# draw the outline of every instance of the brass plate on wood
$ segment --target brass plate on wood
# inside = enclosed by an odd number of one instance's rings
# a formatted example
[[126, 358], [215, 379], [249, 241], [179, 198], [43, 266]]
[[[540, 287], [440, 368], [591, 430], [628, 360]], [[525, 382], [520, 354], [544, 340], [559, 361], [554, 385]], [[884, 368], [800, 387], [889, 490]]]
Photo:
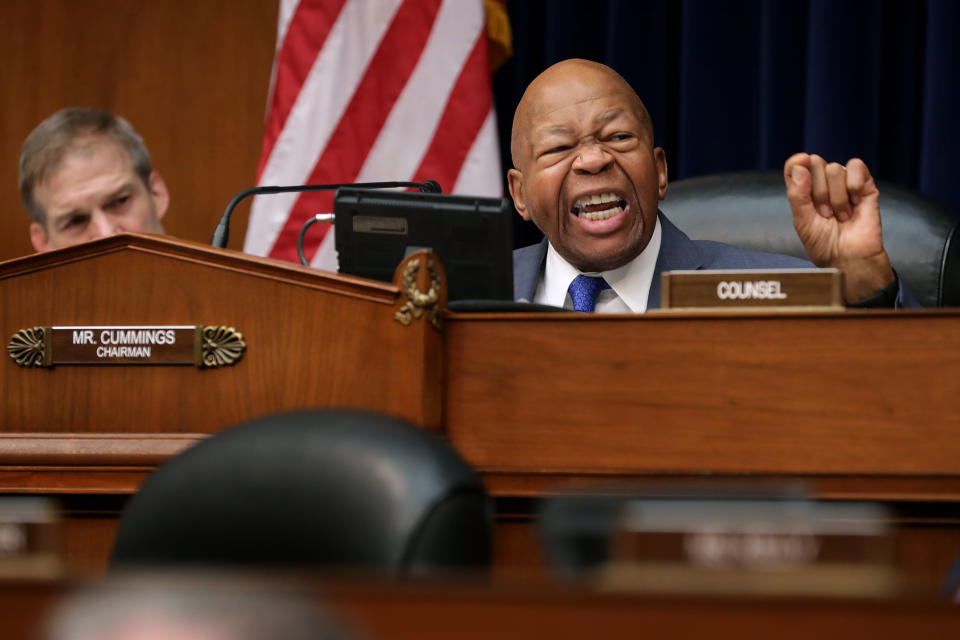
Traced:
[[13, 335], [7, 347], [10, 357], [21, 367], [51, 367], [57, 365], [103, 365], [110, 364], [163, 365], [192, 365], [202, 368], [216, 368], [233, 364], [241, 358], [246, 346], [243, 335], [232, 327], [196, 325], [174, 326], [80, 326], [34, 327], [20, 330]]
[[677, 311], [732, 309], [767, 309], [778, 308], [791, 310], [806, 309], [824, 310], [843, 309], [841, 273], [836, 269], [775, 269], [771, 270], [708, 270], [663, 272], [662, 277], [662, 296], [661, 305], [664, 310]]

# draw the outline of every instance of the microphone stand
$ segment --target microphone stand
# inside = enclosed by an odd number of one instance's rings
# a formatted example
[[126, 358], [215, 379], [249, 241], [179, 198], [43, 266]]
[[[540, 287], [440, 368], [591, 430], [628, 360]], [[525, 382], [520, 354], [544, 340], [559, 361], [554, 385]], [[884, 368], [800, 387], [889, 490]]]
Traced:
[[330, 191], [343, 187], [349, 187], [369, 189], [402, 188], [417, 188], [422, 192], [441, 193], [440, 184], [433, 180], [427, 180], [421, 183], [393, 181], [394, 182], [340, 183], [317, 185], [269, 186], [260, 186], [247, 189], [240, 192], [229, 202], [216, 228], [211, 241], [212, 246], [225, 249], [229, 238], [229, 226], [232, 213], [239, 202], [252, 195], [295, 192]]

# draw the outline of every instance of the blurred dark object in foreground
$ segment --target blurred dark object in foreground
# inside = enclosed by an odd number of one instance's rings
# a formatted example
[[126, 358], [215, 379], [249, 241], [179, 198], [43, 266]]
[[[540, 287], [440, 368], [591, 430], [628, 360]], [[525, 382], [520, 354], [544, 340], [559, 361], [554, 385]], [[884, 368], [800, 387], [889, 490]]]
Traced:
[[361, 571], [394, 576], [488, 568], [491, 555], [492, 505], [479, 478], [446, 441], [401, 419], [361, 410], [311, 410], [267, 416], [216, 434], [165, 463], [149, 477], [128, 504], [120, 520], [112, 556], [112, 568], [148, 566], [319, 568]]
[[894, 563], [895, 541], [886, 510], [876, 504], [815, 502], [795, 493], [745, 492], [739, 493], [706, 489], [647, 493], [609, 492], [571, 493], [548, 498], [542, 513], [541, 531], [549, 559], [559, 576], [590, 581], [601, 588], [647, 592], [773, 595], [877, 596], [896, 595], [902, 587]]
[[61, 548], [61, 522], [57, 502], [48, 498], [20, 496], [2, 496], [0, 500], [0, 579], [21, 578], [57, 578], [64, 574], [64, 564]]

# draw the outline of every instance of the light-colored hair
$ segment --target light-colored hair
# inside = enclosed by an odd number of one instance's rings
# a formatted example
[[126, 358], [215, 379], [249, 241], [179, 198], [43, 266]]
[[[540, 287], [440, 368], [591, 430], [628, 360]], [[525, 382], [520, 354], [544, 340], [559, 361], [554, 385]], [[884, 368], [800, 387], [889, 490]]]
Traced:
[[149, 153], [141, 137], [126, 119], [100, 109], [77, 107], [69, 107], [58, 111], [39, 124], [27, 137], [22, 147], [19, 162], [19, 187], [23, 205], [32, 220], [44, 226], [47, 214], [36, 201], [34, 195], [35, 187], [57, 169], [67, 152], [75, 147], [79, 139], [104, 136], [110, 138], [128, 153], [134, 171], [148, 188], [152, 168]]
[[177, 630], [176, 640], [214, 637], [235, 640], [343, 640], [358, 637], [320, 608], [309, 589], [287, 581], [237, 573], [169, 572], [157, 574], [143, 573], [124, 575], [115, 575], [70, 592], [53, 610], [46, 623], [45, 640], [93, 640], [138, 637], [137, 630]]

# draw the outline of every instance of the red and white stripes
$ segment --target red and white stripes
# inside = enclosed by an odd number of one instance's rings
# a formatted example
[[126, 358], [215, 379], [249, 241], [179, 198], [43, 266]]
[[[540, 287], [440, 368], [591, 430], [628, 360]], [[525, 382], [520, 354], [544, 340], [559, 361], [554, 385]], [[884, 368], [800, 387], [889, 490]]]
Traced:
[[[447, 194], [502, 195], [499, 154], [488, 67], [484, 12], [482, 0], [281, 0], [278, 39], [258, 181], [259, 185], [436, 179]], [[301, 226], [311, 215], [332, 211], [332, 193], [316, 193], [263, 195], [254, 200], [244, 251], [297, 262], [296, 241]], [[314, 267], [336, 269], [332, 235], [315, 225], [305, 240], [305, 253]]]

